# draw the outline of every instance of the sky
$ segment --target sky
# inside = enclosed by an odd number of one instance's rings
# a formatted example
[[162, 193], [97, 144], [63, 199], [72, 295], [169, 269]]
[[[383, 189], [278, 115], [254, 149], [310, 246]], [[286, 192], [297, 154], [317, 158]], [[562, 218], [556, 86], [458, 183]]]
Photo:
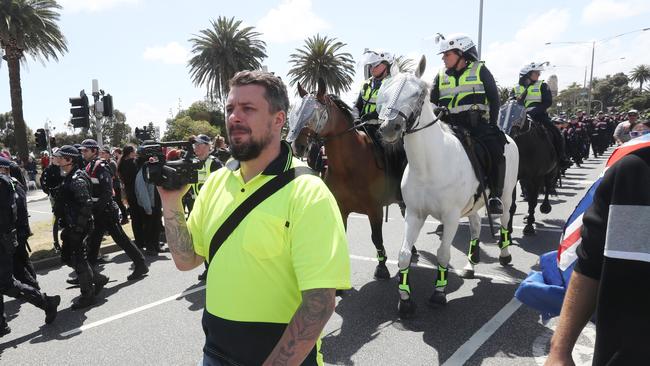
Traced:
[[[438, 32], [444, 34], [465, 33], [478, 42], [479, 0], [434, 1], [428, 0], [373, 1], [309, 0], [226, 1], [218, 0], [58, 0], [63, 7], [59, 25], [67, 40], [69, 52], [61, 56], [59, 61], [43, 64], [29, 57], [21, 72], [24, 115], [28, 126], [34, 130], [48, 122], [57, 132], [66, 131], [64, 123], [70, 119], [68, 98], [77, 96], [82, 88], [90, 94], [92, 78], [99, 80], [99, 87], [112, 95], [114, 106], [126, 114], [127, 121], [133, 128], [152, 122], [164, 131], [166, 119], [192, 103], [205, 97], [205, 88], [191, 83], [187, 61], [191, 56], [189, 39], [219, 16], [234, 17], [249, 26], [254, 26], [266, 43], [268, 57], [262, 64], [288, 82], [289, 55], [303, 46], [305, 39], [318, 33], [336, 38], [348, 45], [342, 49], [358, 60], [365, 48], [384, 50], [416, 59], [424, 55], [428, 61], [424, 77], [431, 81], [442, 65], [432, 35]], [[482, 50], [481, 58], [492, 72], [500, 86], [513, 86], [518, 77], [518, 72], [526, 63], [548, 61], [552, 64], [541, 76], [557, 75], [560, 89], [572, 83], [584, 84], [585, 68], [591, 64], [592, 41], [596, 41], [593, 76], [600, 77], [617, 72], [629, 73], [636, 65], [650, 64], [650, 31], [632, 32], [650, 26], [650, 0], [620, 0], [524, 1], [484, 0]], [[7, 66], [0, 65], [0, 112], [11, 111]], [[352, 89], [341, 97], [352, 104], [363, 81], [362, 70], [358, 66]], [[548, 42], [585, 42], [578, 44], [544, 44]], [[609, 40], [604, 40], [626, 32], [632, 33]], [[289, 87], [289, 93], [294, 99], [295, 87]]]

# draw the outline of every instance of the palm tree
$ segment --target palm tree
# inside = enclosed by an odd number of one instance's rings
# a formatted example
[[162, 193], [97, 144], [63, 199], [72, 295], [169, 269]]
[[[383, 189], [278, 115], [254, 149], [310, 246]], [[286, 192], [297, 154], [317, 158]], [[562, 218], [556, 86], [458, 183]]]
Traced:
[[267, 57], [265, 46], [265, 42], [259, 39], [261, 33], [254, 31], [254, 27], [242, 27], [242, 21], [219, 16], [216, 20], [211, 20], [211, 27], [203, 30], [188, 41], [193, 44], [191, 52], [193, 56], [188, 62], [191, 78], [196, 86], [206, 86], [207, 94], [211, 100], [215, 96], [224, 103], [229, 91], [228, 82], [238, 71], [260, 69], [262, 60]]
[[308, 90], [316, 90], [319, 78], [323, 78], [330, 92], [338, 95], [342, 92], [348, 91], [353, 81], [354, 67], [354, 62], [351, 53], [339, 52], [346, 44], [336, 40], [336, 38], [330, 38], [318, 35], [306, 39], [303, 48], [296, 49], [296, 53], [290, 54], [290, 62], [293, 66], [288, 73], [290, 77], [290, 85], [294, 85], [299, 82], [302, 86]]
[[640, 88], [639, 91], [641, 92], [643, 89], [643, 83], [647, 81], [650, 81], [650, 68], [646, 65], [640, 65], [635, 68], [632, 71], [630, 75], [630, 80], [634, 82], [638, 82], [640, 84]]
[[54, 0], [1, 0], [0, 5], [0, 13], [2, 20], [0, 24], [0, 46], [4, 51], [3, 59], [7, 62], [9, 77], [12, 112], [15, 128], [15, 135], [18, 154], [25, 163], [28, 158], [28, 151], [26, 129], [23, 113], [22, 91], [20, 76], [20, 64], [27, 54], [43, 63], [52, 59], [58, 62], [58, 55], [67, 52], [66, 40], [58, 26], [57, 22], [60, 16], [58, 11], [62, 7]]

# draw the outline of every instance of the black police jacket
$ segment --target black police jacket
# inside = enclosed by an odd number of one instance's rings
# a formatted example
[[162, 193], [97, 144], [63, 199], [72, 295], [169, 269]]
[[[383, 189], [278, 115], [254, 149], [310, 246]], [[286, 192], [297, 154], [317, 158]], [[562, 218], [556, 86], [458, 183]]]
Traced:
[[90, 192], [93, 203], [93, 210], [96, 212], [103, 211], [108, 205], [112, 203], [113, 191], [113, 183], [112, 172], [107, 162], [98, 158], [94, 158], [86, 167], [86, 171], [91, 183], [91, 188]]
[[78, 232], [86, 232], [92, 217], [92, 210], [93, 204], [90, 192], [91, 186], [90, 180], [87, 174], [82, 169], [77, 169], [70, 172], [65, 178], [61, 187], [59, 203], [63, 206], [62, 212], [64, 220], [64, 226]]
[[59, 187], [63, 180], [63, 178], [60, 173], [60, 167], [51, 163], [49, 166], [44, 169], [40, 179], [41, 187], [44, 193], [52, 196], [56, 194], [56, 189]]
[[14, 184], [9, 176], [0, 173], [0, 234], [5, 234], [10, 232], [16, 228], [17, 210], [15, 196], [15, 191]]

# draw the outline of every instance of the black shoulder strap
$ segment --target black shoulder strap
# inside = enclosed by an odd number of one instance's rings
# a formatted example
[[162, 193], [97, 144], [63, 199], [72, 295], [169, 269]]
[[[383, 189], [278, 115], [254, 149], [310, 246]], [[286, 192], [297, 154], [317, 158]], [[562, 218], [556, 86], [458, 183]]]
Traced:
[[278, 175], [266, 183], [245, 200], [241, 205], [236, 208], [216, 231], [210, 243], [209, 258], [208, 263], [211, 263], [214, 256], [221, 246], [227, 239], [240, 223], [255, 207], [299, 176], [307, 174], [316, 174], [313, 170], [307, 167], [296, 167], [288, 170]]

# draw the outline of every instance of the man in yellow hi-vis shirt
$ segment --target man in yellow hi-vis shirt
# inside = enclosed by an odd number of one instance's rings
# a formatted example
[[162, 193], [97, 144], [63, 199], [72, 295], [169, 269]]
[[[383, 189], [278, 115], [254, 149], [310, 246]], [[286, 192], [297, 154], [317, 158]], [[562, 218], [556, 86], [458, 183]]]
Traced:
[[[334, 310], [336, 289], [350, 288], [350, 270], [346, 236], [336, 201], [321, 179], [311, 175], [300, 175], [254, 208], [224, 241], [210, 262], [207, 278], [206, 305], [202, 324], [206, 335], [202, 365], [275, 365], [323, 365], [322, 356], [319, 351], [321, 332]], [[290, 148], [280, 137], [289, 103], [286, 88], [280, 79], [269, 73], [258, 71], [244, 71], [236, 74], [230, 81], [230, 90], [226, 107], [227, 126], [233, 159], [227, 166], [211, 174], [203, 187], [187, 222], [180, 199], [187, 188], [175, 191], [160, 190], [168, 244], [177, 268], [184, 271], [194, 269], [209, 258], [211, 242], [217, 231], [236, 208], [265, 184], [289, 169], [304, 165], [293, 156]]]

